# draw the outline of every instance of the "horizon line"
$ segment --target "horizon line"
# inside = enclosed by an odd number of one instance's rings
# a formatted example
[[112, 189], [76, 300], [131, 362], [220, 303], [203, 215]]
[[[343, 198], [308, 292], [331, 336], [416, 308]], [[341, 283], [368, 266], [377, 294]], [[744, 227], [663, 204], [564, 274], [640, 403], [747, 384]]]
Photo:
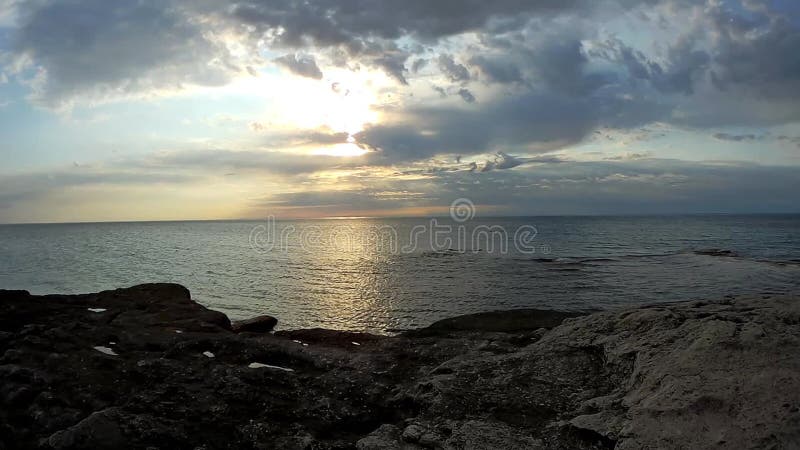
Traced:
[[[276, 218], [272, 216], [267, 216], [263, 218], [195, 219], [166, 219], [144, 220], [72, 221], [58, 222], [0, 222], [0, 226], [41, 225], [78, 225], [101, 224], [130, 224], [204, 222], [260, 222], [272, 218], [276, 221], [282, 222], [293, 221], [336, 220], [371, 220], [394, 219], [437, 219], [441, 218], [450, 219], [450, 215], [391, 216], [331, 216], [296, 218]], [[785, 216], [800, 215], [800, 211], [794, 212], [676, 212], [654, 213], [618, 213], [614, 214], [604, 213], [562, 214], [533, 214], [511, 215], [490, 215], [475, 217], [470, 221], [485, 219], [552, 217], [668, 217], [691, 216]]]

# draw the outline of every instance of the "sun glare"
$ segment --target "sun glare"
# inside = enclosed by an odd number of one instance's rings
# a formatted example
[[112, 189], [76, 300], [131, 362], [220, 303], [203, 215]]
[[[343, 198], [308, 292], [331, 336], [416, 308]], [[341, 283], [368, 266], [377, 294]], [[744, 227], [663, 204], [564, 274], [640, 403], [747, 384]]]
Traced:
[[235, 89], [242, 94], [262, 96], [266, 100], [264, 115], [257, 121], [271, 124], [272, 128], [299, 129], [327, 128], [335, 132], [359, 133], [367, 123], [376, 123], [379, 119], [379, 113], [372, 107], [378, 103], [378, 90], [391, 84], [383, 73], [364, 70], [355, 72], [343, 69], [333, 69], [326, 71], [324, 80], [286, 76], [281, 73], [265, 72], [254, 78], [240, 80]]

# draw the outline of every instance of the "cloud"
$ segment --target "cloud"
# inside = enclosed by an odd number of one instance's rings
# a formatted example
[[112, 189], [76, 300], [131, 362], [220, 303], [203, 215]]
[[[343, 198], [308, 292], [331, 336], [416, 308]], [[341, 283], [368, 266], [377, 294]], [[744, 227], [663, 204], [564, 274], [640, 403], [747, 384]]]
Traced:
[[[353, 137], [360, 146], [376, 151], [354, 159], [287, 153], [294, 148], [345, 144], [350, 136], [325, 129], [272, 132], [257, 118], [250, 118], [252, 146], [227, 146], [160, 153], [109, 169], [210, 176], [221, 173], [260, 174], [297, 178], [305, 190], [314, 172], [394, 169], [420, 181], [399, 181], [396, 176], [372, 177], [366, 192], [408, 192], [449, 195], [480, 177], [481, 186], [466, 190], [496, 201], [525, 203], [526, 192], [543, 204], [586, 211], [595, 205], [580, 203], [582, 194], [609, 208], [616, 188], [622, 206], [631, 207], [647, 193], [657, 199], [667, 198], [655, 188], [631, 193], [634, 185], [669, 187], [671, 198], [660, 205], [697, 208], [688, 198], [698, 191], [708, 200], [728, 201], [720, 187], [735, 189], [755, 180], [756, 174], [778, 178], [763, 182], [782, 193], [790, 169], [715, 166], [667, 163], [639, 149], [592, 164], [563, 160], [550, 152], [590, 141], [596, 130], [614, 139], [592, 140], [591, 145], [624, 145], [656, 138], [637, 130], [656, 123], [725, 142], [798, 144], [795, 129], [800, 118], [800, 27], [796, 11], [778, 2], [748, 1], [662, 0], [465, 1], [455, 2], [364, 0], [232, 0], [227, 2], [141, 1], [124, 3], [95, 0], [14, 2], [14, 20], [4, 22], [0, 79], [7, 74], [30, 85], [33, 103], [51, 108], [179, 91], [190, 86], [223, 86], [239, 76], [258, 76], [266, 57], [295, 75], [319, 80], [341, 69], [362, 75], [379, 69], [397, 82], [357, 85], [332, 83], [331, 88], [349, 101], [365, 90], [376, 98], [370, 106], [381, 117]], [[548, 203], [543, 196], [546, 189], [562, 193], [563, 204]], [[457, 167], [443, 161], [456, 154], [465, 156]], [[717, 130], [761, 130], [757, 134], [717, 132]], [[509, 189], [508, 182], [528, 188]], [[81, 182], [64, 176], [65, 184]]]
[[763, 138], [762, 136], [757, 136], [753, 134], [736, 135], [727, 133], [716, 133], [712, 135], [716, 140], [736, 142], [752, 141], [759, 140]]
[[517, 61], [513, 58], [498, 56], [493, 56], [489, 57], [481, 55], [477, 55], [470, 58], [469, 63], [479, 69], [480, 73], [484, 75], [488, 81], [505, 84], [506, 83], [521, 83], [523, 80], [521, 69], [517, 66]]
[[307, 2], [297, 0], [283, 1], [234, 1], [232, 8], [234, 18], [253, 27], [254, 34], [271, 36], [271, 43], [286, 46], [298, 46], [311, 44], [317, 46], [343, 46], [354, 52], [365, 50], [367, 40], [393, 40], [409, 35], [425, 42], [482, 28], [494, 19], [522, 15], [528, 16], [554, 14], [583, 7], [591, 7], [595, 2], [577, 0], [533, 2], [514, 0], [502, 0], [491, 2], [468, 0], [455, 3], [420, 0], [411, 0], [401, 3], [382, 0], [369, 0], [358, 2], [343, 2], [336, 0], [326, 0]]
[[424, 107], [409, 108], [395, 115], [389, 115], [383, 123], [368, 126], [353, 137], [362, 145], [379, 150], [382, 157], [389, 161], [408, 161], [432, 156], [436, 154], [452, 153], [466, 155], [499, 151], [505, 149], [523, 149], [542, 152], [555, 150], [581, 141], [597, 127], [604, 125], [626, 128], [633, 128], [652, 121], [664, 114], [660, 105], [641, 101], [637, 105], [613, 95], [589, 97], [566, 95], [556, 92], [530, 92], [520, 95], [482, 101], [480, 108]]
[[744, 13], [737, 13], [719, 4], [714, 5], [708, 12], [709, 17], [717, 38], [715, 49], [714, 68], [712, 74], [715, 85], [720, 89], [731, 92], [744, 90], [753, 95], [778, 99], [787, 97], [796, 100], [800, 98], [800, 56], [796, 50], [800, 44], [800, 28], [795, 17], [782, 13], [777, 5], [766, 6], [756, 4]]
[[[240, 151], [208, 149], [165, 152], [103, 164], [87, 165], [14, 175], [0, 175], [0, 222], [24, 221], [30, 211], [39, 211], [58, 200], [63, 208], [69, 208], [70, 192], [117, 192], [117, 186], [133, 191], [167, 185], [170, 198], [182, 198], [202, 187], [206, 192], [225, 191], [229, 182], [241, 186], [263, 186], [266, 179], [280, 178], [289, 181], [288, 189], [267, 194], [257, 188], [245, 196], [237, 193], [242, 215], [253, 217], [280, 210], [284, 212], [303, 211], [308, 215], [339, 214], [343, 211], [392, 212], [412, 207], [419, 211], [445, 208], [456, 198], [468, 197], [479, 206], [478, 215], [487, 214], [483, 207], [487, 205], [509, 214], [598, 214], [724, 212], [798, 212], [795, 197], [800, 185], [800, 168], [726, 162], [692, 162], [652, 158], [609, 161], [568, 161], [552, 155], [526, 157], [500, 152], [484, 164], [457, 162], [451, 166], [433, 166], [413, 162], [407, 170], [365, 166], [363, 158], [342, 158], [257, 151]], [[81, 199], [82, 205], [107, 201], [95, 196]], [[324, 169], [329, 174], [323, 179], [313, 174]]]
[[392, 50], [383, 50], [380, 55], [369, 60], [372, 64], [383, 69], [386, 73], [403, 85], [407, 85], [408, 82], [405, 75], [407, 71], [405, 63], [409, 56], [409, 53], [394, 49]]
[[[480, 171], [481, 173], [490, 172], [496, 170], [509, 170], [527, 164], [556, 164], [568, 162], [558, 156], [550, 155], [544, 155], [532, 157], [521, 157], [510, 155], [504, 152], [500, 151], [494, 155], [493, 159], [485, 161]], [[476, 163], [472, 163], [468, 166], [468, 170], [474, 171], [478, 168]]]
[[[333, 212], [358, 205], [355, 209], [390, 212], [405, 207], [429, 208], [438, 207], [443, 211], [454, 199], [467, 197], [477, 205], [478, 217], [491, 213], [482, 208], [488, 205], [503, 213], [512, 215], [694, 213], [798, 212], [793, 192], [800, 187], [800, 170], [796, 167], [781, 167], [731, 163], [701, 163], [659, 159], [595, 162], [562, 161], [552, 164], [543, 163], [533, 166], [518, 165], [514, 170], [499, 171], [497, 167], [503, 160], [499, 158], [480, 170], [475, 163], [472, 171], [428, 171], [424, 177], [381, 177], [375, 180], [359, 178], [341, 180], [345, 184], [355, 181], [372, 187], [336, 190], [311, 190], [271, 196], [253, 207], [269, 209], [279, 205], [291, 205]], [[416, 194], [397, 198], [376, 196], [379, 191], [412, 192]], [[380, 186], [368, 184], [374, 181]]]
[[288, 54], [272, 60], [279, 65], [286, 68], [297, 75], [318, 80], [323, 79], [323, 74], [319, 68], [313, 56], [298, 54]]
[[429, 61], [428, 59], [418, 58], [412, 63], [412, 66], [411, 70], [413, 73], [417, 73], [428, 65]]
[[800, 147], [800, 136], [788, 136], [782, 135], [775, 138], [780, 142], [784, 142], [794, 144]]
[[710, 66], [711, 59], [708, 53], [704, 50], [696, 48], [699, 37], [695, 34], [686, 34], [681, 36], [673, 43], [668, 46], [664, 60], [660, 63], [652, 60], [642, 52], [627, 45], [618, 39], [614, 38], [596, 44], [596, 48], [589, 52], [594, 56], [601, 57], [618, 64], [627, 70], [629, 76], [635, 80], [643, 80], [649, 82], [652, 87], [663, 93], [678, 93], [689, 95], [694, 94], [695, 84], [702, 81]]
[[438, 59], [438, 66], [441, 72], [452, 82], [462, 82], [470, 80], [470, 74], [467, 68], [463, 65], [455, 62], [452, 56], [447, 54], [441, 54]]
[[[401, 85], [413, 88], [414, 78], [431, 75], [422, 67], [433, 60], [446, 79], [464, 89], [478, 75], [483, 82], [507, 86], [509, 91], [492, 91], [490, 95], [526, 95], [548, 91], [570, 96], [614, 95], [629, 98], [632, 111], [658, 102], [662, 109], [672, 109], [671, 122], [696, 127], [734, 125], [752, 121], [784, 123], [800, 118], [797, 51], [800, 35], [794, 11], [777, 3], [739, 2], [705, 2], [698, 0], [579, 0], [530, 2], [517, 0], [448, 2], [364, 0], [355, 1], [233, 0], [229, 2], [143, 1], [122, 4], [97, 0], [43, 1], [18, 3], [9, 51], [16, 67], [23, 65], [36, 103], [56, 109], [70, 104], [178, 91], [188, 86], [221, 86], [263, 64], [261, 51], [285, 53], [274, 61], [300, 76], [321, 79], [327, 63], [352, 68], [364, 66], [381, 69]], [[658, 16], [666, 34], [678, 37], [662, 39], [651, 49], [643, 38], [622, 42], [619, 33], [596, 25], [624, 11], [630, 11], [623, 25], [653, 26]], [[483, 104], [487, 96], [470, 85], [468, 92], [453, 90], [469, 103], [478, 91]]]
[[28, 68], [36, 73], [29, 82], [33, 88], [33, 98], [37, 104], [49, 107], [65, 107], [77, 99], [99, 102], [105, 98], [145, 94], [160, 90], [176, 90], [188, 85], [219, 86], [228, 83], [241, 69], [225, 45], [205, 29], [201, 21], [189, 16], [183, 9], [167, 3], [153, 0], [130, 2], [109, 2], [102, 0], [33, 1], [19, 6], [19, 26], [12, 33], [12, 49], [18, 61], [29, 61]]
[[458, 94], [465, 102], [470, 103], [474, 103], [476, 100], [475, 96], [467, 89], [466, 88], [463, 88], [459, 89]]
[[358, 167], [367, 161], [363, 158], [342, 158], [333, 156], [305, 154], [295, 154], [286, 152], [268, 151], [212, 149], [205, 150], [191, 150], [164, 152], [151, 155], [145, 159], [130, 162], [128, 166], [146, 169], [152, 169], [161, 170], [210, 173], [218, 175], [231, 172], [242, 173], [265, 173], [287, 175], [307, 174], [324, 170]]
[[[71, 188], [83, 186], [107, 186], [114, 185], [125, 186], [138, 185], [183, 184], [197, 179], [190, 174], [159, 173], [145, 172], [119, 168], [97, 167], [86, 167], [73, 165], [72, 167], [10, 175], [0, 175], [0, 211], [29, 202], [35, 202], [49, 194]], [[0, 222], [5, 222], [0, 214]]]

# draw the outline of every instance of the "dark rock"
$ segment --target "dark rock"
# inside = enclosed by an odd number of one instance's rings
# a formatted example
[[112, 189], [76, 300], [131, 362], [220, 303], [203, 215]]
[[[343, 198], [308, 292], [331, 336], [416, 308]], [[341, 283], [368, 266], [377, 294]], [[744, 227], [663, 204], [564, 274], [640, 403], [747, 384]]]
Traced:
[[262, 315], [253, 318], [234, 322], [231, 327], [234, 332], [238, 333], [242, 332], [265, 333], [272, 331], [279, 321], [275, 318], [268, 315]]
[[356, 447], [359, 450], [402, 450], [403, 446], [400, 438], [401, 434], [399, 429], [395, 426], [390, 424], [383, 424], [377, 429], [362, 439], [357, 442]]
[[0, 289], [0, 301], [15, 301], [24, 300], [30, 297], [30, 293], [25, 290], [6, 290]]
[[586, 315], [586, 312], [568, 312], [549, 310], [525, 309], [504, 311], [497, 311], [465, 315], [440, 320], [425, 328], [406, 332], [406, 336], [439, 336], [454, 332], [472, 331], [481, 332], [504, 332], [509, 333], [535, 330], [541, 328], [549, 329], [559, 325], [566, 319]]
[[[4, 350], [0, 371], [0, 448], [107, 448], [404, 449], [510, 449], [753, 448], [798, 448], [800, 417], [800, 301], [793, 297], [749, 298], [649, 306], [577, 317], [579, 313], [527, 310], [479, 314], [443, 320], [427, 328], [394, 337], [319, 329], [233, 334], [227, 317], [195, 303], [183, 286], [154, 284], [84, 295], [33, 296], [0, 291], [0, 321]], [[113, 349], [115, 357], [96, 351], [96, 345]], [[103, 308], [100, 314], [86, 308]]]
[[115, 449], [124, 448], [130, 444], [123, 433], [118, 410], [114, 407], [104, 410], [95, 412], [74, 426], [55, 433], [48, 438], [46, 442], [49, 447], [55, 449]]
[[361, 344], [382, 340], [386, 337], [368, 333], [340, 331], [315, 328], [313, 329], [283, 330], [275, 333], [276, 336], [287, 338], [305, 343], [310, 343], [352, 348], [357, 348]]

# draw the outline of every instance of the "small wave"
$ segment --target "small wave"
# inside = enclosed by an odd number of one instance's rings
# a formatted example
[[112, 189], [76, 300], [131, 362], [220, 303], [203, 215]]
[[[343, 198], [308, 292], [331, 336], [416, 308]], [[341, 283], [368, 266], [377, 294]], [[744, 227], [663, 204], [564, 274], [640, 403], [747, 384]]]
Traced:
[[622, 255], [617, 258], [629, 259], [646, 258], [662, 258], [674, 256], [683, 253], [681, 252], [673, 252], [669, 253], [638, 253]]
[[564, 266], [573, 265], [584, 265], [590, 263], [616, 262], [620, 261], [616, 258], [604, 257], [576, 257], [554, 258], [543, 258], [532, 258], [527, 261], [547, 264], [551, 264]]
[[422, 257], [431, 257], [435, 258], [442, 257], [448, 257], [457, 256], [466, 253], [475, 253], [475, 251], [464, 251], [453, 249], [449, 249], [447, 250], [439, 250], [425, 251], [419, 254]]
[[593, 258], [586, 258], [578, 260], [578, 262], [582, 263], [601, 262], [615, 262], [619, 261], [618, 259], [605, 257], [597, 257]]
[[581, 267], [566, 267], [560, 266], [562, 267], [551, 267], [547, 268], [548, 271], [563, 272], [568, 272], [581, 271]]
[[765, 259], [755, 259], [755, 261], [762, 263], [784, 267], [800, 267], [800, 259], [777, 260]]
[[726, 249], [708, 248], [710, 249], [702, 249], [691, 251], [697, 255], [709, 256], [724, 257], [738, 257], [739, 255], [738, 253], [732, 250]]

